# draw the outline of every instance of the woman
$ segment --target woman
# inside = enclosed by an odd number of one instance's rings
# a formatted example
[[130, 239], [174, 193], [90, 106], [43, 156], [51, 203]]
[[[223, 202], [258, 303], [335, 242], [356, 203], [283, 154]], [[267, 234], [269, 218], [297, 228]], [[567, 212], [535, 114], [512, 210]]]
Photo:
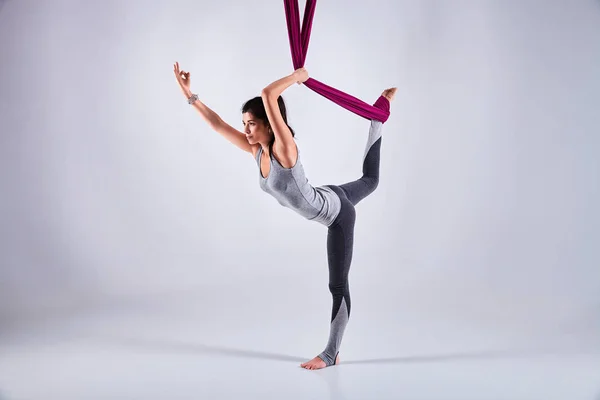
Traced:
[[[340, 185], [330, 185], [314, 187], [307, 180], [300, 159], [299, 151], [294, 139], [294, 131], [288, 126], [286, 108], [281, 93], [294, 83], [303, 84], [309, 77], [304, 67], [272, 83], [262, 90], [261, 96], [249, 100], [242, 106], [242, 112], [244, 132], [239, 131], [224, 122], [218, 115], [199, 100], [190, 90], [190, 73], [181, 70], [177, 61], [174, 65], [174, 73], [181, 88], [189, 103], [195, 107], [210, 127], [238, 147], [252, 154], [259, 168], [259, 184], [262, 190], [270, 194], [283, 206], [290, 208], [307, 219], [320, 223], [328, 228], [327, 242], [329, 273], [329, 288], [333, 298], [329, 340], [324, 350], [311, 360], [300, 365], [307, 369], [319, 369], [339, 363], [339, 350], [343, 334], [349, 318], [351, 307], [348, 280], [348, 275], [352, 257], [355, 216], [355, 205], [375, 190], [378, 184], [382, 122], [372, 120], [363, 161], [363, 175], [360, 179]], [[396, 87], [384, 91], [374, 106], [389, 109], [390, 101], [394, 98]]]

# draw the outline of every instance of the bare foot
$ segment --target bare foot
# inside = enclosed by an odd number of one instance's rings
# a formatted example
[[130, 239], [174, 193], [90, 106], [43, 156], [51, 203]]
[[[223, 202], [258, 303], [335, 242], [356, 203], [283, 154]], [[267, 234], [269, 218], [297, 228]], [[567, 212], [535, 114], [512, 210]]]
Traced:
[[[311, 360], [302, 364], [301, 363], [301, 367], [306, 369], [313, 370], [321, 369], [326, 367], [325, 363], [322, 359], [317, 356]], [[335, 365], [339, 365], [339, 353], [335, 361]]]
[[397, 88], [393, 87], [395, 88], [390, 88], [383, 91], [382, 96], [386, 97], [390, 102], [394, 99]]

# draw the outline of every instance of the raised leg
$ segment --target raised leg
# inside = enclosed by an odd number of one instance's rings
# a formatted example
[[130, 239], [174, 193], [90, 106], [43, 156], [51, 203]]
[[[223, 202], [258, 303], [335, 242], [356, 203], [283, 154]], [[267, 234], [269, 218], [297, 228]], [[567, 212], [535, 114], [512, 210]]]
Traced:
[[[363, 175], [357, 180], [345, 183], [339, 186], [353, 205], [356, 205], [375, 190], [379, 183], [380, 152], [382, 137], [382, 131], [383, 123], [372, 119], [363, 158]], [[396, 88], [391, 88], [384, 91], [374, 104], [374, 106], [388, 111], [390, 107], [390, 102], [395, 97]]]
[[366, 147], [363, 159], [363, 175], [357, 180], [345, 183], [339, 186], [353, 205], [357, 205], [363, 199], [373, 192], [377, 187], [379, 183], [380, 156], [380, 152], [382, 137], [382, 123], [378, 121], [372, 120], [370, 128]]

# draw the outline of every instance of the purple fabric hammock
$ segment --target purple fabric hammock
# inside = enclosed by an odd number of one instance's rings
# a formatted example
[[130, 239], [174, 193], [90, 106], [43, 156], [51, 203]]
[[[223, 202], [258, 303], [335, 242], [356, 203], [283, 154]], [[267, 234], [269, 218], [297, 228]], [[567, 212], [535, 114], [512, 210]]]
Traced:
[[[293, 64], [294, 68], [297, 69], [304, 67], [310, 36], [313, 18], [316, 5], [316, 0], [307, 0], [303, 18], [302, 28], [300, 31], [300, 22], [298, 0], [284, 0], [289, 40], [291, 49]], [[381, 95], [373, 105], [372, 105], [312, 78], [310, 78], [304, 82], [307, 87], [344, 108], [354, 113], [367, 119], [373, 119], [384, 122], [388, 119], [390, 114], [389, 107], [389, 101]]]

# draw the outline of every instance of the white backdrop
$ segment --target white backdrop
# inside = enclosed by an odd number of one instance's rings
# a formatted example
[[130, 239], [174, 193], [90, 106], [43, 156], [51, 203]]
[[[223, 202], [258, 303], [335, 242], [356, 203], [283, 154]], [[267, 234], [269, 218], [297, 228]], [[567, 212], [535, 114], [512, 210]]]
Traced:
[[[272, 299], [302, 309], [297, 291], [316, 298], [325, 317], [330, 311], [325, 247], [326, 229], [283, 208], [259, 189], [255, 161], [209, 129], [180, 93], [171, 68], [175, 61], [192, 74], [192, 89], [227, 122], [241, 129], [240, 106], [271, 82], [293, 72], [282, 1], [61, 1], [7, 0], [0, 11], [0, 325], [7, 327], [67, 313], [86, 313], [103, 306], [211, 288], [223, 294], [214, 304], [225, 320], [228, 308], [250, 296], [269, 300], [274, 290], [295, 287], [288, 296]], [[495, 331], [521, 332], [550, 327], [558, 332], [598, 333], [600, 326], [590, 323], [600, 311], [599, 195], [600, 3], [592, 1], [382, 1], [368, 2], [329, 0], [317, 4], [306, 67], [312, 77], [371, 103], [389, 86], [399, 87], [383, 137], [380, 187], [358, 207], [354, 259], [350, 277], [355, 308], [368, 299], [394, 313], [395, 304], [411, 305], [431, 319], [444, 318]], [[309, 180], [316, 185], [344, 182], [359, 177], [369, 123], [302, 86], [293, 85], [284, 94]]]

